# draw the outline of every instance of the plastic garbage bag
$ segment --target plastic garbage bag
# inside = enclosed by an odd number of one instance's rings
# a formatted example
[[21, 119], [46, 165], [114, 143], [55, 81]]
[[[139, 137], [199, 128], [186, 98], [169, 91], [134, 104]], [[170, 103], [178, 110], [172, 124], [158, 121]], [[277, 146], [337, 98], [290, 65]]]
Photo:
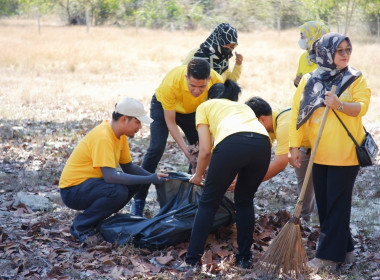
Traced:
[[[198, 204], [202, 191], [202, 187], [189, 183], [190, 175], [186, 173], [176, 172], [169, 173], [169, 180], [157, 187], [157, 191], [159, 198], [161, 208], [155, 217], [148, 219], [135, 216], [128, 214], [118, 214], [111, 217], [102, 222], [98, 228], [104, 237], [109, 242], [119, 244], [131, 243], [137, 247], [154, 249], [158, 249], [178, 244], [189, 239]], [[214, 219], [212, 231], [235, 222], [234, 206], [233, 202], [226, 197], [224, 197], [221, 204], [218, 209]]]

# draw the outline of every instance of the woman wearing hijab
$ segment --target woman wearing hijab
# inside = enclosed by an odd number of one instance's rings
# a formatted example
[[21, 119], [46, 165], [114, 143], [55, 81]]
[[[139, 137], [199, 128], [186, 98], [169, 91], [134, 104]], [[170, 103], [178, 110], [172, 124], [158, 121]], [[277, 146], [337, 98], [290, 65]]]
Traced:
[[231, 72], [229, 68], [229, 60], [233, 55], [233, 51], [238, 43], [238, 37], [236, 29], [228, 23], [220, 23], [213, 31], [206, 41], [201, 44], [199, 49], [192, 50], [182, 64], [187, 64], [193, 57], [204, 58], [209, 62], [212, 69], [213, 69], [223, 77], [224, 81], [230, 79], [237, 82], [241, 74], [243, 56], [235, 51], [236, 59], [235, 66]]
[[[369, 107], [371, 92], [361, 72], [348, 65], [352, 50], [352, 45], [349, 38], [337, 33], [329, 33], [323, 36], [316, 44], [316, 61], [319, 67], [310, 74], [306, 74], [301, 80], [293, 99], [292, 114], [290, 126], [290, 164], [297, 168], [300, 167], [299, 147], [307, 127], [310, 140], [313, 148], [319, 130], [325, 105], [331, 108], [316, 152], [313, 166], [312, 175], [321, 229], [315, 258], [308, 262], [309, 266], [315, 269], [320, 269], [326, 267], [335, 268], [342, 263], [353, 263], [354, 249], [352, 235], [349, 229], [352, 193], [359, 166], [354, 143], [332, 110], [339, 116], [358, 143], [362, 143], [365, 136], [362, 119]], [[331, 90], [333, 85], [337, 86], [336, 94], [332, 94]]]
[[[315, 54], [312, 47], [314, 42], [318, 40], [323, 35], [329, 32], [329, 27], [320, 22], [316, 21], [309, 21], [299, 27], [300, 33], [300, 38], [298, 42], [300, 48], [306, 51], [300, 56], [296, 77], [293, 84], [297, 87], [303, 75], [313, 71], [317, 68], [317, 64], [315, 62]], [[307, 138], [305, 136], [303, 143], [304, 143], [300, 148], [301, 168], [296, 168], [295, 171], [297, 179], [297, 187], [298, 195], [300, 194], [310, 158], [310, 144]], [[314, 191], [313, 181], [309, 180], [302, 207], [301, 216], [305, 221], [310, 221], [316, 211], [316, 207]]]
[[305, 23], [299, 27], [300, 33], [300, 38], [298, 42], [299, 47], [305, 51], [299, 59], [299, 63], [296, 76], [294, 80], [294, 85], [297, 87], [303, 75], [313, 71], [317, 68], [317, 64], [315, 62], [315, 55], [312, 47], [314, 42], [320, 38], [323, 35], [329, 32], [329, 27], [321, 22], [315, 21], [310, 21]]
[[234, 198], [236, 210], [236, 219], [238, 251], [236, 258], [236, 265], [245, 268], [250, 268], [252, 260], [251, 246], [253, 242], [254, 218], [254, 210], [253, 201], [254, 195], [263, 179], [269, 166], [271, 150], [271, 144], [267, 132], [262, 124], [257, 119], [252, 111], [247, 105], [237, 102], [240, 91], [240, 87], [232, 81], [228, 80], [225, 83], [225, 89], [216, 97], [201, 104], [196, 110], [196, 122], [199, 138], [199, 153], [196, 171], [190, 182], [202, 186], [203, 174], [208, 166], [207, 175], [194, 222], [189, 245], [186, 256], [186, 264], [191, 267], [198, 265], [204, 252], [205, 243], [210, 232], [215, 214], [225, 193], [238, 173], [237, 181], [234, 192]]

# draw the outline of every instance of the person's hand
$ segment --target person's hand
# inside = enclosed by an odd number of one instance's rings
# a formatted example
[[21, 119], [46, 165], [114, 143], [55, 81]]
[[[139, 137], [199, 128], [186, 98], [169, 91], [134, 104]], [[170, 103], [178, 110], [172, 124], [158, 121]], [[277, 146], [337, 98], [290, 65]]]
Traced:
[[170, 174], [160, 173], [156, 173], [152, 174], [153, 176], [153, 178], [152, 183], [155, 184], [161, 184], [168, 180], [167, 178], [169, 175]]
[[330, 108], [335, 110], [340, 106], [340, 102], [338, 96], [336, 94], [332, 94], [330, 91], [326, 91], [325, 94], [324, 104]]
[[235, 51], [236, 60], [236, 64], [239, 65], [241, 65], [243, 61], [243, 56]]
[[196, 173], [190, 178], [189, 182], [195, 184], [195, 185], [204, 186], [203, 182], [202, 184], [203, 176]]
[[293, 148], [295, 147], [291, 148], [290, 149], [288, 156], [289, 162], [293, 167], [300, 168], [301, 166], [300, 152], [298, 148]]
[[186, 156], [188, 159], [190, 163], [193, 168], [196, 166], [197, 158], [198, 154], [192, 154], [188, 153], [187, 155], [186, 153]]
[[302, 74], [298, 74], [294, 80], [294, 84], [297, 88], [302, 77]]

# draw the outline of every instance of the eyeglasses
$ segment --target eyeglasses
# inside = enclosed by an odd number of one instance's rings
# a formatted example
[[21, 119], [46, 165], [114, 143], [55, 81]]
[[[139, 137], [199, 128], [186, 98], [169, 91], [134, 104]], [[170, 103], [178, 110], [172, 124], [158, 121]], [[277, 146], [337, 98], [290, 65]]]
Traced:
[[336, 52], [337, 53], [341, 56], [343, 56], [347, 54], [348, 55], [350, 55], [352, 51], [352, 48], [348, 47], [350, 48], [344, 49], [337, 49]]

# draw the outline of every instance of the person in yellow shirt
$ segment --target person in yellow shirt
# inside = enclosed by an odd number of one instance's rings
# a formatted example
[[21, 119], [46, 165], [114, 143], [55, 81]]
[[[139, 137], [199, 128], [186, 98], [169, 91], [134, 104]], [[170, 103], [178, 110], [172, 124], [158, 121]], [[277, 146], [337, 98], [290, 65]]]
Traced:
[[196, 110], [196, 125], [199, 136], [199, 153], [196, 171], [190, 182], [202, 186], [203, 176], [208, 166], [207, 175], [194, 222], [185, 262], [182, 267], [183, 270], [199, 265], [207, 238], [211, 228], [215, 213], [225, 193], [237, 174], [239, 174], [234, 192], [234, 197], [236, 212], [236, 217], [238, 252], [236, 256], [236, 265], [245, 268], [250, 268], [252, 261], [251, 246], [253, 242], [254, 216], [253, 198], [267, 170], [270, 161], [271, 145], [267, 132], [248, 106], [237, 101], [240, 91], [240, 86], [228, 79], [225, 83], [225, 89], [222, 94], [201, 104]]
[[215, 71], [222, 76], [224, 81], [230, 79], [237, 82], [240, 77], [242, 69], [243, 56], [235, 51], [236, 60], [232, 72], [229, 67], [229, 60], [233, 55], [233, 51], [238, 44], [238, 37], [236, 29], [228, 23], [222, 23], [215, 27], [215, 28], [208, 38], [198, 48], [191, 50], [182, 64], [186, 64], [194, 57], [201, 58], [207, 60]]
[[[293, 99], [290, 127], [290, 164], [297, 168], [300, 167], [299, 149], [306, 130], [313, 148], [319, 130], [325, 105], [330, 108], [326, 123], [315, 156], [312, 172], [315, 194], [321, 229], [315, 258], [307, 262], [311, 268], [318, 269], [325, 267], [335, 267], [340, 263], [353, 261], [354, 251], [353, 239], [350, 230], [350, 216], [353, 186], [359, 170], [359, 166], [354, 143], [332, 110], [338, 115], [358, 143], [362, 143], [365, 136], [362, 119], [369, 107], [371, 92], [361, 72], [348, 65], [352, 51], [352, 45], [349, 37], [336, 33], [326, 33], [316, 44], [316, 60], [319, 66], [316, 70], [302, 78]], [[336, 94], [331, 94], [332, 85], [337, 86]]]
[[305, 23], [299, 27], [300, 33], [300, 38], [298, 42], [300, 48], [306, 51], [299, 57], [299, 63], [295, 79], [294, 80], [294, 85], [297, 87], [303, 75], [313, 71], [317, 68], [317, 64], [315, 62], [315, 54], [313, 50], [313, 43], [317, 40], [323, 35], [329, 32], [329, 27], [322, 22], [314, 21], [310, 21]]
[[[182, 129], [190, 145], [194, 145], [198, 140], [198, 136], [195, 125], [195, 112], [198, 106], [207, 99], [208, 94], [208, 90], [213, 84], [222, 82], [222, 77], [210, 68], [210, 64], [205, 60], [198, 58], [194, 58], [186, 65], [182, 65], [173, 69], [166, 75], [153, 96], [151, 102], [150, 115], [153, 121], [150, 127], [150, 139], [149, 146], [142, 163], [142, 167], [150, 172], [155, 172], [158, 164], [164, 152], [169, 132], [189, 161], [191, 165], [195, 165], [196, 156], [189, 152], [184, 140], [180, 132], [179, 127]], [[143, 216], [143, 212], [147, 195], [150, 185], [148, 184], [143, 186], [135, 196], [131, 208], [131, 213], [138, 216]]]
[[[62, 172], [59, 183], [60, 194], [65, 205], [71, 209], [84, 211], [76, 216], [70, 229], [70, 233], [82, 243], [90, 243], [96, 241], [93, 237], [97, 239], [96, 228], [103, 220], [123, 208], [136, 192], [139, 184], [150, 183], [162, 183], [168, 175], [160, 173], [152, 174], [137, 165], [133, 164], [129, 148], [128, 137], [132, 137], [140, 130], [142, 123], [149, 124], [153, 121], [146, 114], [143, 106], [138, 100], [131, 98], [126, 98], [117, 103], [110, 122], [106, 120], [89, 132], [78, 144], [70, 156]], [[123, 172], [116, 171], [119, 165]]]
[[[272, 111], [272, 109], [268, 102], [259, 97], [251, 97], [246, 103], [254, 112], [257, 117], [267, 130], [272, 141], [277, 141], [274, 160], [270, 164], [267, 172], [263, 180], [264, 181], [268, 180], [276, 175], [285, 169], [288, 163], [289, 139], [290, 108], [280, 111]], [[302, 210], [300, 215], [304, 220], [309, 221], [316, 208], [315, 203], [313, 181], [309, 180], [306, 193], [304, 197]], [[301, 168], [296, 168], [295, 171], [297, 179], [298, 191], [299, 196], [303, 184], [304, 178], [309, 160], [309, 154], [306, 159], [302, 161]], [[310, 145], [306, 136], [301, 144], [301, 148], [310, 151], [309, 146]], [[302, 157], [304, 153], [301, 151], [301, 159]], [[311, 153], [306, 150], [305, 154]]]

